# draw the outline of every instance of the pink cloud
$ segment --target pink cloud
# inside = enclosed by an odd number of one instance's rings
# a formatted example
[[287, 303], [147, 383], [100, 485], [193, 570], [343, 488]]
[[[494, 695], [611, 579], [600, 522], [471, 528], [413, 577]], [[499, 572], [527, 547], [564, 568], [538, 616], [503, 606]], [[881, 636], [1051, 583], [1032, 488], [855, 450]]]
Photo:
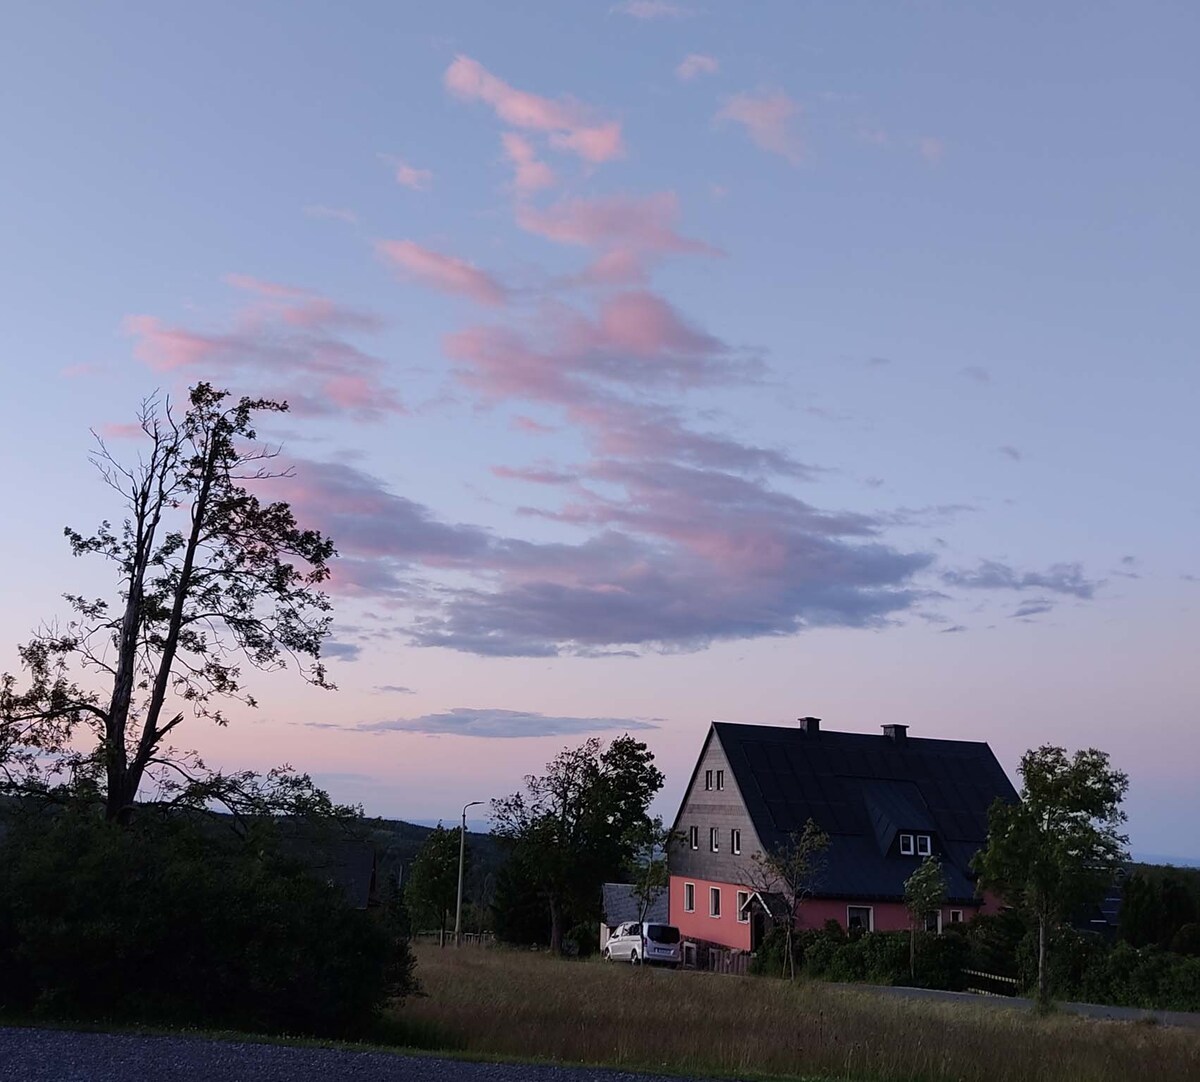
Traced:
[[143, 437], [145, 434], [140, 424], [134, 423], [109, 422], [102, 425], [99, 431], [100, 436], [107, 439], [134, 439]]
[[518, 415], [512, 419], [512, 426], [519, 430], [539, 435], [552, 433], [558, 431], [555, 427], [536, 420], [533, 418], [523, 415]]
[[545, 133], [560, 147], [571, 150], [586, 161], [597, 163], [619, 157], [623, 152], [619, 122], [595, 122], [591, 109], [571, 100], [554, 100], [516, 89], [494, 75], [475, 60], [460, 54], [445, 71], [444, 84], [449, 92], [466, 101], [480, 101], [492, 107], [500, 119], [513, 127]]
[[926, 136], [919, 139], [918, 144], [919, 153], [926, 162], [935, 165], [941, 162], [945, 152], [945, 143], [941, 138]]
[[514, 187], [520, 195], [529, 195], [539, 190], [553, 186], [556, 182], [556, 176], [550, 167], [538, 159], [534, 147], [530, 141], [516, 132], [503, 132], [501, 138], [505, 153], [515, 168]]
[[401, 185], [417, 191], [426, 191], [432, 186], [433, 173], [429, 170], [416, 168], [400, 158], [395, 160], [395, 180]]
[[171, 325], [156, 317], [144, 314], [127, 317], [124, 327], [135, 339], [134, 356], [155, 371], [178, 373], [183, 379], [205, 378], [222, 380], [247, 393], [266, 394], [287, 400], [294, 411], [303, 415], [322, 416], [345, 413], [363, 421], [405, 411], [394, 391], [383, 383], [384, 365], [340, 336], [345, 331], [376, 332], [383, 322], [372, 314], [349, 308], [305, 289], [241, 275], [229, 275], [225, 281], [253, 299], [236, 310], [230, 326], [214, 331]]
[[801, 137], [793, 130], [793, 122], [802, 108], [786, 94], [778, 90], [759, 93], [741, 93], [728, 100], [715, 116], [718, 122], [731, 121], [743, 126], [752, 141], [763, 150], [782, 156], [794, 165], [799, 164], [803, 156]]
[[703, 54], [688, 54], [675, 70], [676, 76], [682, 81], [691, 81], [701, 75], [713, 75], [719, 70], [719, 63], [714, 57]]
[[383, 240], [376, 243], [377, 250], [391, 265], [402, 273], [423, 284], [440, 291], [466, 296], [480, 304], [495, 306], [504, 303], [506, 291], [493, 277], [468, 262], [424, 247], [409, 240]]
[[716, 250], [706, 243], [681, 236], [673, 226], [679, 212], [678, 199], [674, 192], [661, 192], [646, 197], [613, 196], [590, 199], [573, 199], [561, 201], [544, 209], [524, 205], [517, 210], [517, 223], [524, 229], [558, 243], [637, 251], [664, 252], [696, 252], [714, 254]]

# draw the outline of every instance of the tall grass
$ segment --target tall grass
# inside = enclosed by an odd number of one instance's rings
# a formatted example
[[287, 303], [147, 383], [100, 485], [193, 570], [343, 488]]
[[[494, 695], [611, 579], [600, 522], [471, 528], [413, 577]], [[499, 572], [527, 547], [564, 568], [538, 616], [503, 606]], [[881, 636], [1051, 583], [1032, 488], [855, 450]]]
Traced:
[[898, 1000], [811, 983], [790, 984], [766, 978], [744, 978], [559, 960], [543, 954], [496, 950], [420, 947], [417, 970], [425, 995], [408, 999], [392, 1017], [398, 1032], [420, 1032], [425, 1045], [470, 1052], [684, 1073], [877, 1080], [881, 1082], [1116, 1082], [1151, 1077], [1157, 1082], [1200, 1080], [1200, 1032], [1134, 1024], [1090, 1021], [1071, 1016], [1038, 1017], [1026, 1012], [977, 1005]]

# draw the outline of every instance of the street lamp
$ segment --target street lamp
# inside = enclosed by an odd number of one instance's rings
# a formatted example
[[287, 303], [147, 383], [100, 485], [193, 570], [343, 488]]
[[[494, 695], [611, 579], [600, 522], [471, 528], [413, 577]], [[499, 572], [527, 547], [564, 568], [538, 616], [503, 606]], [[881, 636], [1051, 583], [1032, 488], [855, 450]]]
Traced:
[[483, 804], [483, 801], [471, 801], [464, 806], [462, 812], [460, 838], [460, 849], [458, 869], [458, 881], [455, 928], [454, 934], [456, 947], [461, 946], [461, 928], [464, 876], [465, 854], [466, 812], [470, 807]]

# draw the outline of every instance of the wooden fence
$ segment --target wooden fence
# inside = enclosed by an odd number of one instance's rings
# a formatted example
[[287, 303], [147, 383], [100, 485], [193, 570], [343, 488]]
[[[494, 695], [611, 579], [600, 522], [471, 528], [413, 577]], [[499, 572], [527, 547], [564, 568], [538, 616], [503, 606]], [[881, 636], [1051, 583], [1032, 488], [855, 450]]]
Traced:
[[1006, 997], [1015, 997], [1019, 990], [1019, 979], [964, 968], [963, 973], [968, 979], [967, 991], [982, 995]]

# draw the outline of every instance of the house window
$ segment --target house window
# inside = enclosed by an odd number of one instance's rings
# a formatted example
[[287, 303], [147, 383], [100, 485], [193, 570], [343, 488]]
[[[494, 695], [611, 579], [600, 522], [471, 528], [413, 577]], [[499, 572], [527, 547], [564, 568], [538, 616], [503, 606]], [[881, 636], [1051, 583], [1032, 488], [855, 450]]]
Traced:
[[749, 923], [750, 917], [746, 907], [750, 896], [747, 891], [738, 891], [736, 896], [737, 898], [737, 919], [739, 923]]
[[963, 923], [963, 910], [959, 909], [950, 909], [950, 923], [955, 924]]
[[692, 850], [699, 850], [699, 827], [692, 825], [694, 826], [689, 827], [689, 843]]
[[713, 770], [706, 770], [705, 775], [705, 790], [709, 791], [713, 789]]
[[720, 791], [724, 789], [724, 770], [716, 770], [716, 789]]
[[942, 915], [940, 910], [927, 911], [924, 915], [924, 930], [928, 933], [940, 934], [942, 929]]
[[709, 893], [710, 895], [710, 917], [719, 918], [721, 915], [721, 892], [719, 887], [710, 887]]
[[914, 842], [914, 836], [909, 833], [902, 833], [900, 836], [900, 851], [901, 855], [909, 856], [914, 855], [915, 851]]
[[730, 844], [731, 852], [735, 854], [740, 854], [741, 850], [741, 846], [740, 829], [734, 829], [730, 830]]
[[925, 834], [917, 835], [917, 854], [921, 856], [930, 856], [932, 851], [931, 842], [931, 837]]
[[715, 853], [719, 851], [719, 829], [713, 826], [710, 830], [710, 851]]
[[685, 912], [695, 912], [695, 883], [684, 883], [684, 892], [683, 907]]
[[865, 906], [847, 906], [847, 930], [860, 929], [864, 931], [873, 931], [873, 908]]

